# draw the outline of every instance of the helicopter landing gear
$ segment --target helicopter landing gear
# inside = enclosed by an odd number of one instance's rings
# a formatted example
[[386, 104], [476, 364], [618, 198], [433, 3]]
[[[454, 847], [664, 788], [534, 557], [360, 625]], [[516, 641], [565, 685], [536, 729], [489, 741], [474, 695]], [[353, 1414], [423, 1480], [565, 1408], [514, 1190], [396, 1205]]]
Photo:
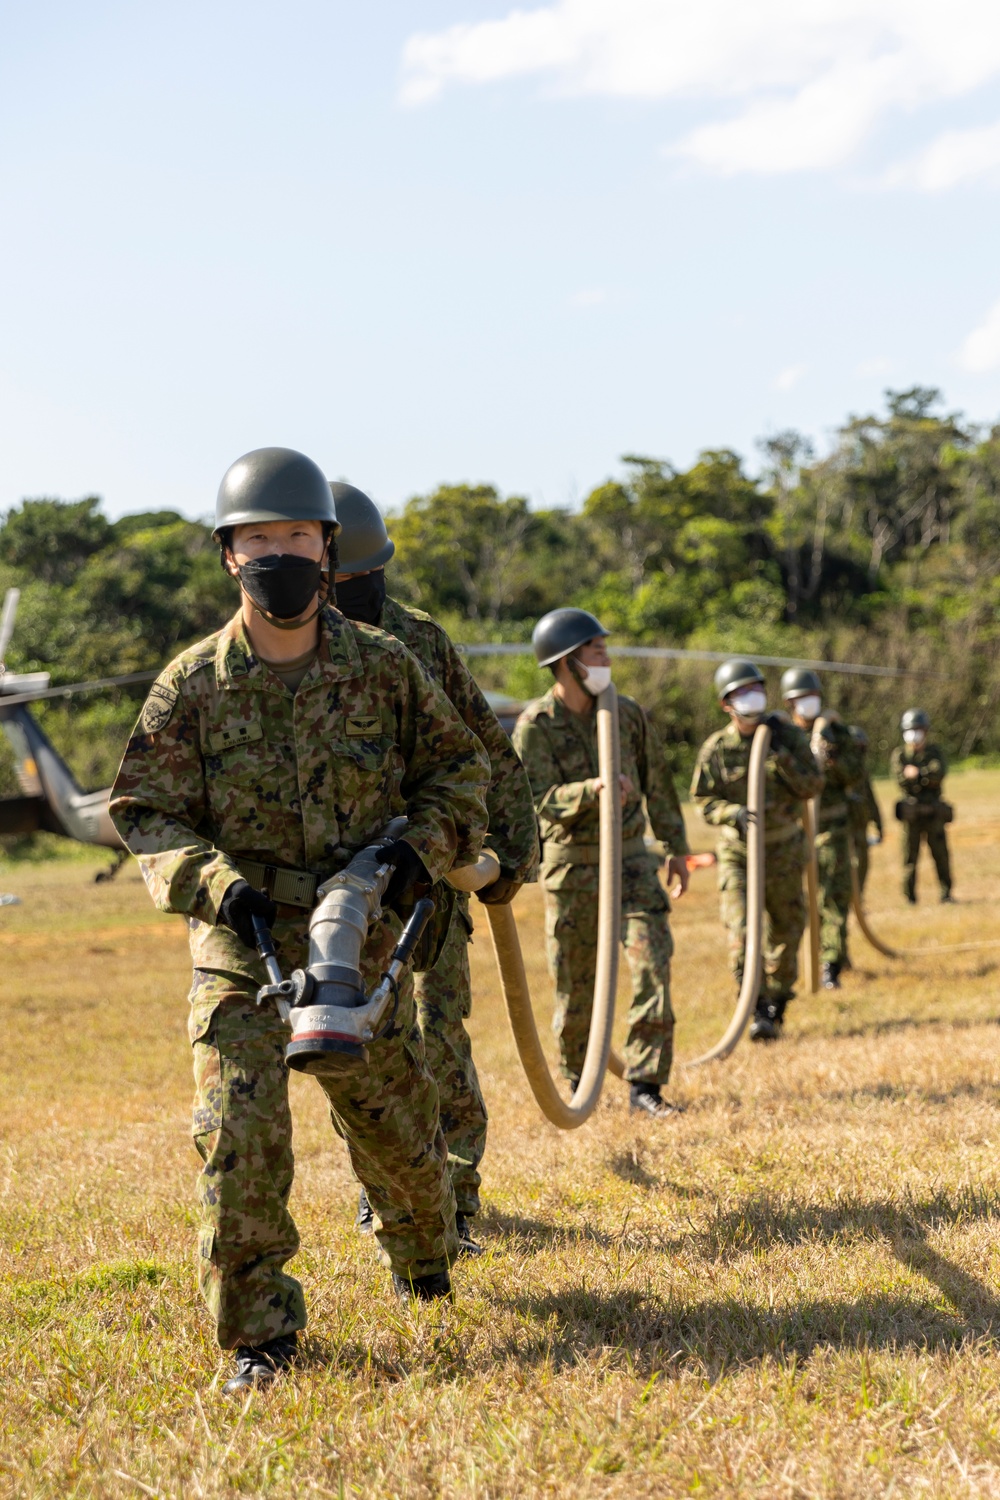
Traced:
[[113, 862], [107, 867], [97, 872], [94, 877], [95, 883], [102, 883], [112, 881], [128, 858], [128, 850], [122, 849], [114, 854]]

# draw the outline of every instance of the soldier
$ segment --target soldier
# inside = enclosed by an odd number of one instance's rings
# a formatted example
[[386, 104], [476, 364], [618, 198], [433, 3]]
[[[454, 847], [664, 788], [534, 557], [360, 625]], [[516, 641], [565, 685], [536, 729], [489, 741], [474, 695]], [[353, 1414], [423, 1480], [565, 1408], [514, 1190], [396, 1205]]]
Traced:
[[821, 930], [821, 982], [824, 989], [840, 988], [840, 973], [848, 963], [847, 926], [852, 894], [849, 797], [859, 795], [863, 772], [861, 756], [852, 734], [835, 710], [822, 711], [821, 682], [816, 672], [806, 668], [789, 668], [781, 678], [781, 692], [796, 725], [811, 735], [811, 748], [825, 781], [818, 804], [816, 844]]
[[[241, 585], [241, 609], [225, 628], [177, 656], [155, 682], [124, 756], [110, 808], [122, 839], [136, 856], [156, 906], [187, 918], [194, 969], [189, 1026], [196, 1084], [193, 1130], [203, 1164], [200, 1180], [199, 1280], [223, 1349], [237, 1349], [237, 1371], [226, 1392], [267, 1383], [290, 1364], [307, 1317], [302, 1287], [282, 1269], [300, 1243], [287, 1203], [294, 1169], [284, 1050], [289, 1035], [272, 1003], [255, 1003], [266, 974], [254, 950], [253, 916], [269, 923], [286, 973], [307, 959], [307, 919], [317, 884], [339, 870], [397, 814], [408, 815], [406, 836], [386, 852], [394, 871], [383, 904], [389, 907], [478, 855], [486, 825], [483, 795], [489, 770], [481, 747], [402, 643], [380, 631], [350, 623], [324, 602], [335, 552], [336, 512], [329, 486], [315, 463], [290, 449], [267, 448], [248, 453], [227, 471], [218, 494], [215, 531], [225, 568]], [[438, 1124], [436, 1087], [425, 1065], [410, 983], [403, 982], [395, 1021], [364, 1062], [334, 1061], [321, 1083], [354, 1165], [382, 1221], [377, 1238], [399, 1296], [449, 1296], [448, 1268], [458, 1249], [445, 1143]], [[377, 980], [401, 928], [394, 914], [371, 928], [361, 964], [367, 987]]]
[[[537, 878], [538, 840], [530, 786], [509, 739], [445, 631], [428, 615], [386, 596], [385, 566], [395, 551], [380, 512], [370, 498], [351, 484], [331, 484], [341, 527], [335, 583], [337, 607], [349, 618], [383, 628], [405, 644], [442, 690], [466, 725], [478, 736], [490, 757], [492, 777], [486, 797], [490, 845], [500, 860], [501, 878], [477, 896], [488, 904], [508, 904], [524, 882]], [[415, 976], [416, 1005], [428, 1066], [438, 1084], [441, 1125], [448, 1147], [450, 1173], [456, 1201], [460, 1253], [482, 1253], [469, 1228], [480, 1207], [480, 1163], [486, 1146], [487, 1114], [465, 1025], [472, 1003], [468, 948], [472, 930], [468, 898], [443, 883], [434, 887], [434, 899], [447, 930], [433, 969]], [[372, 1210], [362, 1188], [359, 1201], [358, 1226], [365, 1233], [373, 1228]]]
[[858, 882], [859, 895], [863, 894], [867, 878], [869, 863], [869, 825], [875, 826], [877, 836], [872, 842], [881, 843], [883, 836], [883, 828], [880, 810], [867, 767], [867, 757], [869, 742], [867, 734], [860, 726], [851, 725], [850, 732], [860, 752], [863, 778], [861, 788], [848, 797], [850, 829]]
[[765, 801], [765, 907], [767, 916], [763, 984], [749, 1032], [752, 1040], [770, 1041], [778, 1038], [788, 1003], [794, 996], [798, 951], [807, 916], [804, 895], [805, 841], [801, 823], [802, 803], [820, 792], [823, 782], [805, 734], [783, 714], [768, 713], [764, 677], [753, 662], [737, 658], [720, 665], [713, 680], [722, 707], [731, 723], [709, 737], [699, 750], [690, 795], [708, 823], [721, 829], [718, 856], [722, 917], [728, 931], [731, 968], [738, 986], [742, 984], [746, 937], [748, 774], [752, 735], [762, 721], [772, 729], [772, 742], [766, 770]]
[[911, 905], [916, 903], [916, 874], [921, 842], [925, 838], [933, 857], [939, 882], [942, 902], [950, 902], [952, 882], [949, 852], [945, 828], [952, 819], [952, 807], [941, 798], [942, 783], [948, 769], [945, 753], [939, 746], [926, 743], [931, 720], [926, 712], [919, 708], [906, 711], [901, 720], [904, 745], [892, 751], [891, 768], [904, 797], [896, 804], [896, 816], [904, 825], [904, 894]]
[[[595, 698], [610, 682], [611, 672], [605, 642], [608, 633], [592, 613], [563, 607], [544, 616], [535, 627], [532, 642], [538, 663], [553, 670], [554, 688], [524, 710], [515, 727], [514, 744], [526, 768], [543, 836], [541, 878], [545, 897], [547, 954], [556, 987], [555, 1031], [559, 1039], [562, 1072], [575, 1090], [583, 1069], [591, 1018], [596, 964], [600, 794]], [[629, 697], [619, 697], [621, 754], [622, 844], [622, 939], [631, 971], [632, 997], [625, 1053], [625, 1077], [630, 1085], [630, 1108], [663, 1120], [682, 1111], [661, 1096], [672, 1062], [674, 1020], [670, 1000], [670, 964], [673, 948], [668, 922], [669, 903], [657, 875], [658, 861], [645, 847], [646, 816], [667, 853], [667, 877], [679, 895], [687, 888], [687, 841], [673, 778], [656, 735], [643, 709]]]

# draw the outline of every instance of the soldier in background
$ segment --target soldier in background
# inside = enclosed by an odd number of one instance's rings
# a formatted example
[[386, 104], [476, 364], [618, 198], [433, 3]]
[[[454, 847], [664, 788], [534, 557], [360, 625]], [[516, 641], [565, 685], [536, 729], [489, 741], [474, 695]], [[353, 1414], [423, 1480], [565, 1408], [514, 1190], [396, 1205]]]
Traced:
[[880, 810], [868, 770], [867, 759], [869, 740], [867, 734], [860, 726], [852, 725], [849, 730], [861, 754], [862, 784], [848, 798], [850, 831], [857, 875], [859, 895], [864, 892], [869, 866], [869, 826], [875, 826], [877, 837], [873, 842], [881, 843], [883, 836], [883, 828]]
[[752, 1040], [769, 1041], [778, 1037], [788, 1003], [794, 997], [799, 946], [807, 919], [803, 883], [806, 852], [801, 818], [803, 803], [820, 792], [823, 782], [806, 735], [782, 713], [768, 713], [764, 676], [752, 661], [735, 658], [719, 666], [714, 680], [720, 703], [731, 723], [707, 739], [698, 753], [690, 796], [708, 823], [719, 829], [718, 860], [722, 916], [728, 931], [730, 962], [738, 986], [742, 984], [746, 945], [748, 774], [752, 738], [759, 724], [766, 721], [773, 735], [766, 771], [765, 802], [765, 892], [766, 925], [763, 985], [749, 1033]]
[[[485, 797], [489, 821], [488, 842], [500, 861], [500, 879], [477, 895], [481, 902], [507, 905], [523, 883], [537, 878], [538, 840], [530, 787], [524, 770], [509, 739], [444, 629], [428, 615], [386, 595], [385, 566], [396, 550], [378, 508], [365, 493], [346, 483], [331, 484], [340, 526], [335, 584], [337, 608], [349, 618], [386, 630], [407, 646], [489, 754], [492, 777]], [[450, 1176], [455, 1193], [460, 1253], [481, 1254], [470, 1227], [480, 1208], [480, 1165], [486, 1146], [487, 1113], [465, 1025], [472, 1003], [468, 947], [472, 932], [468, 896], [441, 882], [433, 889], [437, 919], [443, 930], [440, 950], [431, 970], [415, 974], [415, 1000], [428, 1065], [438, 1085], [441, 1127], [448, 1146]], [[360, 1189], [358, 1227], [371, 1233], [374, 1218], [364, 1188]]]
[[[247, 454], [225, 473], [217, 500], [215, 533], [225, 569], [240, 583], [241, 609], [223, 629], [177, 656], [154, 683], [125, 753], [112, 794], [110, 812], [159, 909], [186, 917], [194, 969], [189, 1021], [196, 1085], [193, 1131], [200, 1158], [199, 1282], [223, 1348], [237, 1350], [237, 1372], [224, 1388], [230, 1394], [270, 1382], [294, 1360], [306, 1313], [302, 1286], [283, 1269], [300, 1245], [288, 1204], [294, 1169], [285, 1048], [289, 1035], [273, 1001], [256, 1004], [266, 973], [255, 951], [253, 917], [270, 925], [285, 972], [308, 962], [308, 917], [318, 884], [340, 871], [400, 813], [409, 819], [405, 837], [385, 849], [394, 871], [382, 902], [387, 914], [370, 928], [360, 964], [366, 988], [377, 981], [402, 929], [393, 907], [452, 868], [477, 859], [486, 827], [487, 760], [478, 741], [402, 643], [383, 632], [349, 622], [325, 603], [336, 550], [337, 515], [327, 481], [313, 461], [288, 449], [266, 448]], [[381, 1218], [380, 1248], [400, 1297], [434, 1298], [450, 1294], [449, 1267], [459, 1250], [445, 1141], [439, 1128], [436, 1085], [425, 1066], [409, 977], [404, 975], [390, 1028], [370, 1045], [368, 1060], [336, 1063], [319, 1079], [354, 1166]]]
[[821, 682], [816, 672], [806, 668], [789, 668], [781, 678], [781, 692], [796, 725], [811, 735], [811, 748], [825, 781], [818, 802], [816, 842], [820, 912], [821, 982], [824, 989], [840, 988], [840, 972], [848, 963], [847, 928], [852, 892], [850, 818], [850, 796], [860, 793], [863, 771], [861, 753], [848, 727], [834, 710], [823, 710]]
[[945, 828], [952, 819], [952, 808], [941, 797], [943, 781], [948, 769], [946, 757], [940, 746], [928, 743], [929, 715], [920, 708], [907, 710], [900, 721], [904, 744], [892, 751], [891, 770], [904, 797], [896, 803], [896, 816], [904, 824], [904, 872], [903, 889], [906, 899], [912, 904], [916, 903], [916, 876], [921, 842], [926, 840], [934, 861], [939, 882], [942, 902], [951, 902], [952, 878], [949, 851]]
[[[541, 880], [545, 897], [547, 952], [556, 987], [554, 1029], [559, 1039], [562, 1073], [575, 1090], [582, 1073], [590, 1027], [596, 966], [599, 846], [599, 772], [595, 699], [612, 679], [603, 625], [588, 611], [563, 607], [547, 614], [536, 624], [532, 640], [538, 664], [553, 671], [554, 687], [522, 713], [515, 728], [514, 743], [527, 771], [543, 838]], [[630, 698], [619, 695], [622, 831], [622, 941], [630, 967], [632, 996], [624, 1054], [625, 1078], [630, 1086], [630, 1110], [665, 1120], [681, 1110], [661, 1095], [672, 1065], [674, 1020], [670, 997], [670, 968], [673, 946], [668, 921], [669, 903], [657, 874], [659, 861], [645, 846], [646, 817], [667, 854], [667, 881], [681, 895], [688, 882], [686, 833], [674, 782], [661, 745], [643, 709]]]

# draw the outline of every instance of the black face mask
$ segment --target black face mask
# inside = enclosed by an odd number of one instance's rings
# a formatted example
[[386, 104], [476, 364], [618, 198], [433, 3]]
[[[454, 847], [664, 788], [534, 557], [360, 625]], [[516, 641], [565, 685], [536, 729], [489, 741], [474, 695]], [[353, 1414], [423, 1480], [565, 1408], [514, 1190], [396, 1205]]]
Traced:
[[255, 606], [264, 614], [274, 616], [276, 620], [292, 620], [305, 613], [319, 589], [322, 579], [321, 563], [311, 559], [288, 554], [271, 554], [240, 565], [238, 571], [242, 587]]
[[384, 569], [379, 568], [366, 574], [354, 575], [335, 583], [336, 606], [347, 618], [376, 626], [380, 619], [386, 596]]

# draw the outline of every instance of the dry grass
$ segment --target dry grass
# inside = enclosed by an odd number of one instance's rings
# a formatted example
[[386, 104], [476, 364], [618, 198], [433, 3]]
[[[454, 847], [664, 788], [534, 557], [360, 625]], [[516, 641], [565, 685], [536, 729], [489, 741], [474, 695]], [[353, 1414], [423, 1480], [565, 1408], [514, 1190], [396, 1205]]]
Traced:
[[[838, 997], [799, 1000], [779, 1048], [739, 1050], [731, 1064], [675, 1079], [689, 1113], [665, 1128], [633, 1123], [613, 1082], [593, 1123], [567, 1136], [541, 1120], [517, 1068], [485, 941], [475, 944], [476, 1045], [494, 1122], [486, 1165], [488, 1256], [456, 1271], [457, 1305], [413, 1314], [396, 1307], [368, 1246], [353, 1234], [350, 1178], [313, 1084], [294, 1079], [299, 1174], [293, 1195], [312, 1319], [303, 1370], [271, 1394], [235, 1406], [217, 1391], [221, 1362], [194, 1295], [191, 1234], [196, 1158], [187, 1137], [190, 1084], [184, 1021], [187, 963], [183, 926], [155, 915], [133, 869], [112, 886], [93, 886], [85, 865], [8, 868], [0, 879], [25, 905], [0, 911], [5, 1046], [2, 1057], [0, 1491], [16, 1496], [285, 1494], [410, 1496], [659, 1495], [1000, 1495], [1000, 1305], [997, 1233], [997, 949], [893, 964], [855, 944], [855, 969]], [[953, 776], [958, 907], [939, 909], [926, 871], [923, 907], [903, 912], [895, 841], [876, 857], [871, 904], [880, 929], [896, 941], [957, 942], [1000, 935], [1000, 775]], [[680, 1053], [690, 1056], [720, 1030], [731, 1000], [712, 879], [702, 874], [675, 918]], [[518, 908], [536, 994], [548, 1002], [535, 891]]]

